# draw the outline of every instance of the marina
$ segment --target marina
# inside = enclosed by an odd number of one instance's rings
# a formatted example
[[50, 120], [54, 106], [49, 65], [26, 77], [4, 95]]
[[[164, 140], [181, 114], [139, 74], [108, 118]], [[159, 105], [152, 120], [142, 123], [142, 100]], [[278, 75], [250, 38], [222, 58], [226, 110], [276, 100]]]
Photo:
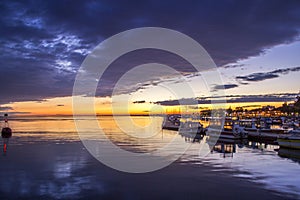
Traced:
[[[280, 143], [282, 145], [287, 148], [298, 148], [299, 138], [300, 132], [298, 118], [291, 122], [289, 118], [285, 120], [290, 122], [288, 123], [284, 123], [284, 120], [279, 122], [279, 121], [275, 119], [269, 118], [268, 121], [264, 118], [260, 119], [252, 118], [254, 119], [234, 119], [227, 117], [223, 119], [196, 120], [196, 121], [191, 117], [182, 122], [180, 115], [168, 115], [164, 117], [162, 129], [174, 130], [178, 130], [183, 133], [188, 132], [200, 134], [218, 138], [222, 139], [247, 139], [255, 141], [266, 142], [276, 144]], [[217, 120], [218, 125], [223, 124], [221, 129], [211, 127], [210, 122], [216, 123]], [[186, 125], [190, 127], [189, 129], [186, 129]], [[202, 125], [206, 123], [206, 127]]]

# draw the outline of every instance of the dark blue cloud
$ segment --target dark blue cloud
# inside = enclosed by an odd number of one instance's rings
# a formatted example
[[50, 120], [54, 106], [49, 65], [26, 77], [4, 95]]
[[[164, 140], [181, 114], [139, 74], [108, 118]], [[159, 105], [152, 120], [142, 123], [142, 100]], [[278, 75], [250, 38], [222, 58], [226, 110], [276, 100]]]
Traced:
[[[7, 1], [0, 1], [0, 82], [1, 86], [0, 103], [31, 100], [41, 100], [46, 98], [67, 96], [71, 95], [75, 75], [81, 63], [89, 52], [104, 39], [119, 32], [136, 27], [151, 26], [163, 27], [178, 30], [192, 37], [204, 46], [219, 66], [228, 64], [237, 60], [260, 54], [267, 48], [283, 43], [291, 42], [299, 35], [300, 1], [255, 1], [234, 1], [230, 0], [218, 1], [173, 1], [169, 0], [161, 1], [112, 1], [108, 0], [98, 1], [76, 1], [64, 0], [58, 1], [54, 0], [48, 1]], [[97, 94], [105, 96], [110, 93], [115, 81], [110, 80], [111, 77], [120, 77], [124, 70], [122, 65], [118, 65], [116, 69], [110, 72], [105, 76], [102, 84], [103, 88], [108, 89]], [[174, 66], [180, 71], [191, 72], [186, 65]]]
[[[295, 100], [295, 97], [299, 94], [297, 93], [275, 93], [277, 94], [259, 95], [237, 95], [217, 96], [212, 96], [202, 97], [197, 98], [197, 103], [200, 104], [223, 103], [224, 103], [225, 98], [227, 103], [243, 103], [264, 102], [283, 102]], [[190, 105], [188, 99], [185, 99], [185, 101], [182, 101], [182, 99], [178, 100], [174, 100], [169, 100], [153, 102], [160, 105], [169, 106], [186, 105]], [[183, 103], [187, 101], [187, 104]]]
[[147, 102], [144, 100], [140, 100], [142, 101], [135, 101], [132, 103], [136, 104], [140, 104], [145, 103]]
[[[295, 72], [300, 71], [300, 67], [295, 67], [291, 68], [279, 69], [268, 72], [264, 72], [254, 73], [244, 76], [236, 76], [236, 79], [240, 81], [253, 82], [263, 81], [264, 80], [276, 78], [283, 74], [286, 74], [290, 72]], [[242, 83], [245, 84], [245, 82]]]
[[238, 87], [238, 85], [236, 84], [226, 84], [222, 85], [216, 85], [213, 87], [213, 91], [230, 89]]
[[0, 111], [8, 111], [13, 110], [13, 108], [9, 106], [0, 106]]

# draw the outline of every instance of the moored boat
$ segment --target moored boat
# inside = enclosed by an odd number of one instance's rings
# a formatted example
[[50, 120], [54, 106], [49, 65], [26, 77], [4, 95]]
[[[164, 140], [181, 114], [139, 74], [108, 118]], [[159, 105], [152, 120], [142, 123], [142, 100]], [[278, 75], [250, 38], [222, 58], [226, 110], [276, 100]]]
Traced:
[[298, 162], [300, 162], [300, 149], [283, 148], [282, 149], [282, 146], [278, 151], [278, 155], [282, 157], [287, 158], [294, 160]]
[[202, 127], [204, 126], [198, 121], [194, 121], [186, 120], [188, 121], [181, 122], [178, 132], [179, 130], [179, 133], [183, 133], [184, 135], [184, 133], [193, 134], [200, 134], [204, 135], [206, 131], [206, 129]]
[[179, 115], [166, 115], [164, 118], [162, 125], [162, 129], [173, 130], [178, 131], [180, 126], [180, 120], [181, 116]]
[[285, 126], [277, 127], [278, 128], [271, 127], [269, 123], [266, 123], [264, 119], [263, 120], [259, 119], [260, 120], [254, 119], [242, 119], [244, 120], [239, 120], [239, 125], [245, 128], [245, 129], [248, 133], [248, 138], [251, 139], [258, 139], [264, 141], [268, 141], [275, 142], [279, 136], [285, 136], [294, 128]]
[[248, 137], [248, 133], [249, 132], [245, 131], [244, 127], [239, 126], [238, 121], [230, 120], [232, 119], [229, 119], [225, 120], [223, 128], [220, 131], [218, 128], [214, 128], [213, 126], [208, 127], [206, 132], [210, 137], [214, 137], [232, 139], [247, 139]]
[[300, 135], [296, 134], [291, 134], [291, 135], [283, 137], [278, 137], [277, 141], [280, 147], [287, 148], [296, 149], [300, 149]]

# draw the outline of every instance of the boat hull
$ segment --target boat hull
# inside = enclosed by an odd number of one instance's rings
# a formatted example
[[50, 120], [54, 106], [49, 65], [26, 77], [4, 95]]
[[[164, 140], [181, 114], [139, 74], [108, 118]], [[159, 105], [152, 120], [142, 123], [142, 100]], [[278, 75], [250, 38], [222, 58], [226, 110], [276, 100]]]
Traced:
[[208, 129], [208, 132], [207, 130], [206, 134], [211, 137], [215, 137], [225, 139], [233, 139], [231, 140], [240, 139], [247, 139], [247, 134], [246, 134], [242, 136], [238, 135], [234, 135], [232, 131], [217, 131]]
[[248, 138], [251, 139], [259, 139], [265, 141], [267, 141], [276, 142], [276, 141], [278, 137], [282, 137], [286, 136], [286, 133], [278, 133], [262, 132], [257, 132], [259, 131], [255, 132], [249, 131], [248, 134]]
[[293, 149], [300, 149], [300, 138], [278, 138], [277, 141], [280, 147], [288, 148]]

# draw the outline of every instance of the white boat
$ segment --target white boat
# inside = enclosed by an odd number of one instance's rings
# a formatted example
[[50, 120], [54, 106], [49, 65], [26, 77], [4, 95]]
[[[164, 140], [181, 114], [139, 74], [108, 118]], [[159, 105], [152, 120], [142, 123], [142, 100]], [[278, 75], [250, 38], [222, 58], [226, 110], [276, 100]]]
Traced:
[[244, 130], [248, 132], [248, 136], [249, 138], [265, 140], [270, 141], [276, 141], [279, 136], [285, 136], [294, 128], [284, 126], [277, 128], [273, 128], [263, 121], [259, 121], [255, 119], [242, 119], [244, 120], [239, 120], [239, 125], [246, 128]]
[[204, 135], [206, 129], [202, 127], [204, 126], [198, 121], [200, 120], [195, 120], [191, 118], [182, 118], [182, 116], [180, 115], [169, 115], [165, 116], [163, 121], [162, 128], [163, 129], [173, 130], [177, 131], [181, 134], [190, 134], [194, 135], [199, 134]]
[[204, 126], [198, 121], [191, 121], [187, 120], [189, 121], [181, 122], [178, 132], [179, 131], [180, 134], [205, 134], [206, 129], [202, 127]]
[[298, 129], [293, 131], [292, 132], [292, 133], [285, 136], [282, 136], [278, 137], [277, 141], [280, 147], [287, 148], [296, 149], [300, 149], [300, 130]]
[[247, 139], [248, 137], [248, 133], [249, 132], [245, 131], [244, 127], [239, 126], [238, 121], [230, 120], [226, 119], [228, 120], [225, 120], [222, 130], [217, 129], [219, 128], [214, 128], [213, 126], [209, 126], [207, 129], [206, 134], [211, 137], [225, 138], [228, 139]]
[[287, 133], [294, 129], [290, 126], [288, 126], [285, 124], [281, 127], [275, 128], [271, 128], [271, 126], [267, 123], [264, 121], [259, 121], [255, 119], [241, 119], [243, 120], [239, 120], [239, 125], [246, 128], [244, 129], [249, 132], [250, 135], [252, 131], [253, 132], [270, 133], [278, 134], [282, 134]]
[[173, 130], [177, 131], [179, 129], [180, 125], [180, 117], [182, 116], [178, 115], [166, 115], [164, 118], [162, 125], [162, 129]]

